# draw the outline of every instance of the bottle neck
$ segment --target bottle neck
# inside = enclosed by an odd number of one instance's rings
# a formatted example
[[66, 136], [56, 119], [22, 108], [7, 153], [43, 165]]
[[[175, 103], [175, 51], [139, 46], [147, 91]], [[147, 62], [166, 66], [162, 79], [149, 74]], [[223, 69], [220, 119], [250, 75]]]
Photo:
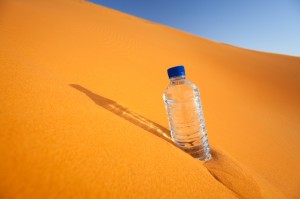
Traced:
[[185, 75], [181, 75], [183, 76], [178, 76], [170, 78], [171, 83], [172, 82], [175, 82], [180, 80], [184, 80], [186, 78]]

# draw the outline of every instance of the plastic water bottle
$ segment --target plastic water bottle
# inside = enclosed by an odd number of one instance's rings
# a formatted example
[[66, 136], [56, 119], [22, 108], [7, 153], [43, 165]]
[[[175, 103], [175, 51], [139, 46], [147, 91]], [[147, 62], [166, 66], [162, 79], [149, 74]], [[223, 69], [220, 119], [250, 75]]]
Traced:
[[166, 107], [169, 123], [171, 131], [172, 140], [182, 149], [188, 153], [195, 158], [206, 161], [211, 158], [210, 150], [205, 124], [202, 108], [200, 97], [198, 89], [192, 82], [188, 81], [185, 77], [185, 70], [183, 66], [176, 66], [168, 69], [168, 74], [170, 82], [163, 96]]

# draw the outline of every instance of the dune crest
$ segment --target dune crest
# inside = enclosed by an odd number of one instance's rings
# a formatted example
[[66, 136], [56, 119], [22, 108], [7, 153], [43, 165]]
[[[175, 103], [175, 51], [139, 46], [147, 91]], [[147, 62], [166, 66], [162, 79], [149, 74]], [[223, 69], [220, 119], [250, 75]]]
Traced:
[[[0, 195], [4, 198], [206, 198], [295, 198], [299, 197], [300, 169], [299, 163], [300, 153], [298, 142], [300, 127], [298, 120], [300, 113], [299, 99], [300, 95], [300, 58], [253, 51], [215, 42], [84, 1], [63, 1], [5, 0], [0, 3], [0, 66], [2, 75], [0, 79]], [[200, 88], [210, 144], [220, 150], [214, 150], [214, 160], [204, 164], [192, 158], [171, 143], [167, 127], [168, 123], [162, 98], [162, 94], [168, 83], [166, 69], [171, 66], [185, 64], [188, 78]]]

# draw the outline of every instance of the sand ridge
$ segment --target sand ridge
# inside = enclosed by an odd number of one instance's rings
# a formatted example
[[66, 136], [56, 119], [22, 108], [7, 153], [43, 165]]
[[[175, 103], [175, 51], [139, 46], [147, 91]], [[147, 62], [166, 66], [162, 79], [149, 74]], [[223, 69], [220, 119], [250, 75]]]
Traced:
[[[155, 198], [199, 197], [204, 198], [279, 198], [283, 197], [297, 198], [300, 172], [299, 163], [300, 152], [298, 144], [300, 127], [297, 121], [300, 115], [299, 96], [299, 73], [300, 58], [253, 51], [222, 44], [198, 37], [83, 1], [56, 1], [14, 0], [1, 2], [0, 27], [1, 96], [0, 177], [0, 195], [6, 198], [84, 197], [93, 198], [134, 198], [138, 197]], [[213, 147], [215, 159], [203, 165], [190, 157], [169, 142], [168, 125], [161, 95], [168, 83], [166, 68], [180, 64], [186, 65], [188, 79], [199, 86], [204, 107], [209, 139]]]

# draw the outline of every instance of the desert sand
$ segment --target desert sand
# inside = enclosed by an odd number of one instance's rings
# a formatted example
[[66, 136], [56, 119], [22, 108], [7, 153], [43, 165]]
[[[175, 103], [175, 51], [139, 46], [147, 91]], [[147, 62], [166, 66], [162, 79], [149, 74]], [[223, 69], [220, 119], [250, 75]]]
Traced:
[[[254, 51], [212, 41], [84, 1], [68, 0], [1, 0], [0, 5], [0, 65], [1, 69], [0, 92], [0, 198], [230, 198], [300, 198], [300, 169], [300, 121], [300, 58], [291, 56]], [[187, 78], [196, 84], [200, 89], [209, 138], [214, 158], [206, 164], [194, 159], [172, 144], [162, 95], [169, 81], [165, 70], [175, 65], [185, 65]]]

